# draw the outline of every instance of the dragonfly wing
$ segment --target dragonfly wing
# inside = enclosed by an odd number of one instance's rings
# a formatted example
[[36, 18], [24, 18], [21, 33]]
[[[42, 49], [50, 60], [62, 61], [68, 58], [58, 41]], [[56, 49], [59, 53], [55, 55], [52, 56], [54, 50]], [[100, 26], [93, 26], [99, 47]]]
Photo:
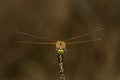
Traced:
[[75, 44], [86, 43], [95, 42], [103, 40], [104, 39], [96, 39], [92, 40], [83, 41], [73, 42], [68, 42], [65, 44]]
[[37, 42], [25, 41], [16, 41], [20, 43], [31, 44], [44, 44], [55, 45], [56, 43], [43, 42]]
[[55, 40], [43, 37], [41, 37], [34, 35], [22, 32], [18, 31], [15, 32], [26, 36], [28, 36], [34, 38], [42, 39], [44, 40], [53, 41], [57, 41]]
[[99, 31], [104, 30], [104, 28], [99, 28], [101, 29], [98, 29], [92, 32], [81, 35], [76, 36], [69, 39], [64, 42], [66, 42], [74, 40], [80, 38], [87, 36], [88, 36]]

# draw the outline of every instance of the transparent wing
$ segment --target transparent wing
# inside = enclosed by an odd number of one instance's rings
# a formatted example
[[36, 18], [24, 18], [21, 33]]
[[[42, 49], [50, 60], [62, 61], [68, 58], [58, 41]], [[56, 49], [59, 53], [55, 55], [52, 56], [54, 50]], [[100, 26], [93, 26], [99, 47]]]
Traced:
[[51, 39], [43, 37], [41, 37], [34, 35], [22, 32], [18, 31], [16, 31], [17, 33], [30, 37], [40, 39], [44, 40], [53, 41], [55, 42], [56, 40]]
[[55, 45], [56, 43], [43, 42], [38, 42], [26, 41], [16, 41], [20, 43], [31, 44], [46, 44], [49, 45], [47, 44], [51, 45]]
[[81, 35], [76, 36], [69, 39], [64, 42], [66, 42], [70, 41], [83, 37], [88, 36], [99, 31], [104, 30], [104, 28], [99, 28], [101, 29], [98, 29], [92, 32]]
[[88, 40], [84, 41], [72, 42], [68, 42], [65, 44], [75, 44], [86, 43], [95, 42], [103, 40], [104, 39], [95, 39], [93, 40]]

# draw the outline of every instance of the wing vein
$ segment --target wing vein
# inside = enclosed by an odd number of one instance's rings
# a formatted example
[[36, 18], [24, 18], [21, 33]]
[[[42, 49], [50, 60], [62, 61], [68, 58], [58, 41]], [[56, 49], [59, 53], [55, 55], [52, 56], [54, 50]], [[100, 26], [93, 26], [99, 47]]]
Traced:
[[44, 44], [55, 45], [56, 43], [43, 42], [38, 42], [26, 41], [16, 41], [20, 43], [31, 44]]

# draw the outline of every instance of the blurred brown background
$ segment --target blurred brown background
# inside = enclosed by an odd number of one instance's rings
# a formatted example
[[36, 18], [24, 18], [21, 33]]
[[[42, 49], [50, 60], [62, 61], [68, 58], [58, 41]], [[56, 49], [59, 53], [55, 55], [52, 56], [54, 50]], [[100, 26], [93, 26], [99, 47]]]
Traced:
[[0, 0], [0, 80], [57, 80], [58, 76], [58, 64], [56, 55], [55, 50], [55, 46], [49, 45], [43, 45], [21, 44], [16, 42], [19, 40], [25, 40], [30, 41], [28, 40], [36, 41], [36, 39], [29, 38], [25, 36], [15, 33], [16, 30], [40, 36], [49, 37], [56, 40], [65, 40], [71, 37], [93, 31], [99, 27], [104, 27], [105, 30], [89, 36], [84, 38], [84, 40], [100, 38], [104, 38], [104, 40], [99, 42], [92, 43], [86, 44], [75, 44], [67, 46], [67, 52], [64, 59], [66, 80], [120, 80], [120, 58], [119, 60], [120, 53], [119, 49], [120, 45], [119, 29], [120, 23], [120, 9], [119, 0]]

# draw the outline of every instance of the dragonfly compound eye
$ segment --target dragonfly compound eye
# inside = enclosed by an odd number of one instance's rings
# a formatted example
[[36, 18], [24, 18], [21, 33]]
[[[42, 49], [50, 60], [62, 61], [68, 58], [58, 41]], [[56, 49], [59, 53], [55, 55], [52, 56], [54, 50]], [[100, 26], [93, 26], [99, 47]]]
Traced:
[[62, 41], [57, 41], [56, 46], [56, 50], [58, 54], [64, 54], [65, 52], [65, 43]]

